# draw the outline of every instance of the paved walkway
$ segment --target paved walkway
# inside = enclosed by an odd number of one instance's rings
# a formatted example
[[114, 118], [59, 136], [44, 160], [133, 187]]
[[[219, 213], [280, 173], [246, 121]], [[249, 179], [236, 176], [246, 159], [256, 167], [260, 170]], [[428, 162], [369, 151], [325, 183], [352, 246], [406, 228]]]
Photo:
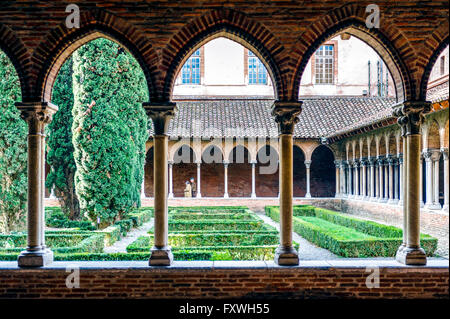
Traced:
[[[338, 259], [338, 256], [323, 248], [321, 248], [311, 243], [302, 237], [297, 234], [298, 233], [293, 232], [293, 240], [300, 244], [299, 251], [299, 260], [329, 260]], [[274, 227], [279, 231], [280, 230], [279, 223], [276, 222], [262, 212], [258, 212], [257, 214], [260, 218], [264, 220], [264, 222]]]
[[115, 242], [112, 246], [106, 247], [104, 249], [104, 253], [120, 253], [118, 252], [126, 253], [126, 247], [138, 238], [138, 237], [146, 235], [148, 231], [154, 224], [153, 217], [149, 222], [145, 223], [140, 227], [132, 230], [133, 231], [128, 232], [126, 237], [124, 237], [120, 240]]

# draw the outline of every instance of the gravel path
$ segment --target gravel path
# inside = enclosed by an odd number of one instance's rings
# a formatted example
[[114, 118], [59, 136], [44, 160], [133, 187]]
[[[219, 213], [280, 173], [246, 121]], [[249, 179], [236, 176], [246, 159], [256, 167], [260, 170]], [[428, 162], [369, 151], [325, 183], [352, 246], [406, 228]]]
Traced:
[[[340, 257], [323, 248], [321, 248], [311, 243], [297, 234], [297, 233], [293, 232], [293, 240], [300, 244], [299, 253], [299, 260], [326, 260], [339, 259]], [[257, 214], [260, 218], [264, 220], [264, 222], [275, 227], [279, 231], [280, 228], [278, 223], [274, 221], [263, 213], [258, 211]]]
[[126, 247], [138, 238], [138, 237], [146, 235], [148, 231], [151, 227], [153, 227], [154, 222], [153, 217], [149, 222], [145, 223], [140, 227], [133, 230], [127, 233], [127, 236], [116, 242], [111, 246], [107, 247], [104, 248], [104, 253], [126, 253]]

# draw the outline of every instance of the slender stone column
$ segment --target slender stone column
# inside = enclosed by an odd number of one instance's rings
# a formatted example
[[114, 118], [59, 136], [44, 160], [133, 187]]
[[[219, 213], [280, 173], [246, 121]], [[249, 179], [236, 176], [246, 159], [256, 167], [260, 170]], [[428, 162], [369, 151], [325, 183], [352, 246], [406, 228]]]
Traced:
[[374, 200], [379, 200], [380, 198], [380, 188], [381, 190], [380, 183], [380, 159], [378, 158], [375, 163], [376, 167], [375, 168], [375, 175], [376, 173], [375, 180], [375, 195], [376, 199]]
[[224, 167], [224, 198], [227, 199], [229, 198], [228, 189], [228, 169], [229, 161], [225, 160], [223, 161]]
[[389, 204], [393, 204], [394, 202], [394, 163], [395, 161], [392, 155], [389, 155], [387, 159], [388, 166], [387, 164], [388, 172], [388, 181], [387, 186], [388, 184], [387, 193], [389, 198], [388, 201]]
[[376, 193], [375, 191], [376, 187], [375, 182], [375, 172], [376, 166], [375, 168], [376, 163], [376, 159], [373, 157], [372, 156], [369, 160], [370, 176], [370, 194], [371, 200], [375, 200]]
[[367, 161], [364, 159], [362, 159], [361, 162], [362, 180], [362, 185], [361, 194], [363, 199], [366, 199], [367, 197], [367, 168], [366, 170], [367, 165]]
[[419, 166], [420, 173], [419, 171], [420, 185], [419, 187], [420, 191], [420, 206], [421, 208], [424, 207], [423, 196], [423, 180], [424, 182], [423, 175], [423, 154], [421, 154]]
[[345, 166], [345, 170], [346, 180], [345, 178], [346, 193], [347, 197], [351, 198], [351, 186], [350, 169], [350, 162], [348, 161], [344, 161]]
[[159, 103], [142, 103], [147, 114], [153, 121], [154, 134], [153, 138], [154, 142], [154, 245], [151, 250], [149, 265], [154, 266], [167, 266], [171, 264], [173, 260], [173, 256], [171, 248], [168, 244], [168, 204], [167, 200], [168, 196], [168, 134], [167, 136], [168, 125], [176, 110], [176, 104], [171, 102]]
[[27, 248], [18, 257], [18, 267], [40, 267], [45, 266], [53, 262], [53, 252], [45, 246], [45, 213], [44, 202], [45, 190], [44, 186], [45, 172], [45, 125], [51, 122], [52, 116], [57, 110], [57, 106], [44, 102], [29, 102], [25, 103], [15, 103], [21, 113], [21, 117], [27, 122], [28, 126], [28, 186], [27, 195], [28, 199], [27, 212]]
[[197, 189], [196, 198], [200, 198], [202, 197], [201, 192], [201, 161], [199, 162], [197, 162]]
[[444, 204], [442, 207], [442, 209], [448, 211], [449, 207], [449, 196], [448, 181], [449, 177], [448, 175], [449, 173], [448, 168], [449, 170], [448, 159], [448, 148], [442, 148], [441, 151], [444, 158]]
[[406, 177], [404, 185], [406, 185], [405, 198], [405, 203], [407, 216], [406, 221], [407, 225], [406, 229], [406, 247], [400, 247], [397, 253], [396, 260], [407, 265], [425, 265], [427, 261], [425, 252], [420, 246], [420, 199], [419, 190], [420, 184], [419, 180], [420, 146], [421, 137], [420, 132], [420, 127], [423, 120], [423, 114], [431, 111], [431, 103], [419, 101], [409, 101], [401, 104], [394, 109], [394, 115], [398, 117], [398, 122], [402, 128], [402, 134], [406, 143], [406, 149], [404, 148], [406, 170], [405, 168]]
[[399, 154], [399, 204], [400, 206], [404, 206], [404, 199], [405, 179], [404, 166], [403, 162], [404, 162], [403, 154]]
[[378, 159], [378, 173], [377, 177], [378, 185], [377, 190], [378, 192], [377, 197], [379, 202], [383, 202], [384, 200], [384, 177], [383, 173], [384, 169], [384, 159], [380, 157]]
[[335, 187], [336, 189], [335, 194], [335, 198], [339, 198], [341, 197], [340, 188], [340, 161], [336, 160], [334, 162], [336, 168], [335, 171]]
[[359, 162], [355, 160], [354, 165], [354, 193], [355, 197], [359, 198], [360, 194], [360, 190], [359, 171]]
[[345, 178], [345, 161], [341, 161], [340, 166], [340, 193], [341, 197], [345, 197], [346, 195]]
[[389, 196], [389, 185], [391, 181], [390, 182], [389, 169], [389, 157], [387, 157], [392, 155], [387, 155], [385, 160], [384, 161], [384, 193], [383, 200], [384, 202], [388, 202]]
[[299, 121], [298, 116], [301, 112], [301, 108], [302, 102], [284, 102], [276, 101], [272, 109], [272, 113], [278, 126], [279, 134], [279, 162], [280, 160], [279, 173], [280, 194], [279, 198], [280, 204], [280, 246], [276, 249], [275, 256], [275, 262], [279, 265], [299, 265], [299, 260], [298, 253], [293, 246], [292, 237], [292, 233], [293, 227], [292, 223], [293, 209], [292, 205], [293, 193], [293, 132], [295, 124]]
[[256, 175], [256, 161], [252, 161], [251, 163], [252, 169], [252, 187], [251, 198], [256, 198], [256, 185], [255, 181]]
[[432, 158], [434, 175], [433, 178], [433, 187], [434, 185], [433, 194], [433, 209], [441, 209], [441, 206], [439, 200], [439, 164], [440, 154], [441, 156], [440, 150], [434, 150]]
[[306, 192], [305, 197], [307, 198], [311, 198], [310, 187], [310, 172], [311, 160], [305, 160], [306, 172]]
[[393, 161], [393, 186], [394, 198], [393, 202], [394, 204], [398, 204], [399, 196], [399, 188], [398, 190], [399, 182], [399, 165], [398, 158]]
[[444, 164], [444, 204], [442, 208], [444, 210], [449, 210], [449, 150], [445, 148], [441, 150], [443, 156]]
[[426, 202], [424, 208], [427, 209], [432, 209], [433, 207], [433, 180], [432, 159], [432, 152], [430, 151], [426, 151], [422, 154], [425, 160], [425, 166], [426, 172], [425, 170], [426, 175], [424, 181], [425, 181], [426, 193]]
[[168, 161], [168, 170], [169, 175], [168, 179], [169, 185], [169, 191], [168, 198], [172, 199], [173, 197], [174, 199], [173, 186], [173, 161]]

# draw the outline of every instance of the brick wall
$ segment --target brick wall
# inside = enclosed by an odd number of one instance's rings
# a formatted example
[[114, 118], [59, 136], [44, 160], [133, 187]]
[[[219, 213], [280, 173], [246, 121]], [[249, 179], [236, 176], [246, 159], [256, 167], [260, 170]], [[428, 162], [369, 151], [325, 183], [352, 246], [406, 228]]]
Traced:
[[[169, 100], [177, 72], [192, 51], [201, 44], [221, 34], [225, 35], [257, 53], [267, 63], [279, 100], [297, 100], [300, 79], [307, 62], [319, 45], [334, 35], [344, 32], [357, 36], [370, 45], [379, 53], [391, 71], [396, 87], [399, 100], [417, 100], [425, 97], [428, 78], [434, 63], [449, 41], [448, 1], [384, 1], [380, 0], [360, 1], [335, 1], [331, 2], [315, 1], [271, 1], [226, 1], [210, 0], [204, 1], [188, 0], [180, 2], [165, 1], [151, 2], [127, 1], [126, 5], [121, 1], [77, 1], [81, 11], [80, 28], [67, 29], [64, 22], [67, 16], [65, 9], [67, 4], [54, 0], [43, 3], [38, 1], [16, 1], [2, 2], [0, 9], [0, 46], [8, 55], [16, 67], [21, 81], [24, 100], [48, 100], [57, 72], [64, 61], [79, 46], [96, 37], [107, 36], [120, 42], [134, 54], [142, 66], [149, 85], [150, 100]], [[366, 28], [365, 21], [367, 17], [366, 6], [373, 3], [379, 5], [381, 16], [380, 28]]]
[[0, 298], [107, 298], [226, 298], [258, 297], [285, 298], [380, 298], [448, 298], [449, 271], [446, 267], [428, 267], [424, 268], [410, 267], [380, 267], [380, 288], [367, 288], [366, 279], [369, 274], [364, 267], [342, 267], [324, 266], [317, 268], [312, 268], [304, 262], [305, 266], [295, 267], [268, 267], [262, 262], [256, 263], [256, 268], [236, 267], [192, 267], [154, 268], [146, 267], [144, 263], [131, 263], [127, 269], [125, 262], [120, 262], [120, 267], [98, 268], [92, 265], [87, 267], [88, 263], [80, 268], [80, 288], [67, 288], [65, 284], [68, 274], [62, 264], [55, 268], [32, 270], [20, 269], [1, 269], [0, 284]]

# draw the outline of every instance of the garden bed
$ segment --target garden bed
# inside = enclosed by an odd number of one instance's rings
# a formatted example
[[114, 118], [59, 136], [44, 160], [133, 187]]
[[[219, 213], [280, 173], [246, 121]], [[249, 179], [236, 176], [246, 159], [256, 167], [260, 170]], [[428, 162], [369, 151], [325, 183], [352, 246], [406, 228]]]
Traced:
[[[384, 225], [348, 216], [344, 214], [308, 205], [300, 205], [294, 206], [293, 213], [293, 227], [294, 231], [307, 240], [340, 256], [345, 257], [394, 257], [398, 248], [402, 243], [402, 230], [396, 227]], [[437, 246], [437, 239], [425, 234], [421, 234], [421, 245], [426, 251], [428, 256], [433, 256]], [[279, 208], [275, 206], [265, 206], [266, 215], [270, 217], [275, 221], [279, 222], [280, 217], [279, 212]]]

